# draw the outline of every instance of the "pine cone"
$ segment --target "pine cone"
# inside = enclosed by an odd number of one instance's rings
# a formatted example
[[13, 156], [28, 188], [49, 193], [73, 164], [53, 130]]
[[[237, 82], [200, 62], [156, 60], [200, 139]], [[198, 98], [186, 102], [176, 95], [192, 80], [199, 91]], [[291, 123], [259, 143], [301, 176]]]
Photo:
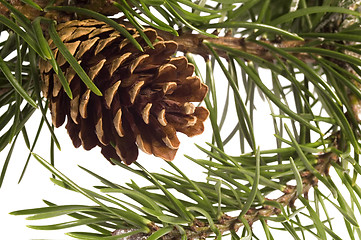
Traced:
[[184, 56], [177, 57], [173, 56], [177, 49], [177, 43], [173, 41], [166, 41], [159, 37], [154, 29], [147, 29], [143, 31], [153, 44], [154, 49], [150, 48], [135, 29], [126, 28], [140, 44], [143, 48], [144, 52], [139, 51], [125, 38], [118, 31], [106, 24], [92, 19], [80, 21], [76, 20], [61, 24], [57, 28], [59, 35], [67, 48], [78, 61], [88, 75], [104, 95], [99, 97], [89, 90], [59, 52], [50, 38], [49, 43], [59, 65], [66, 76], [73, 94], [73, 99], [69, 98], [64, 91], [58, 77], [53, 70], [49, 62], [40, 61], [40, 68], [42, 79], [42, 93], [49, 100], [53, 124], [57, 127], [61, 126], [67, 118], [66, 128], [75, 147], [83, 146], [87, 151], [99, 145], [103, 155], [108, 159], [123, 160], [126, 164], [130, 164], [136, 160], [138, 155], [138, 148], [145, 152], [167, 160], [173, 160], [180, 143], [176, 135], [176, 131], [192, 136], [202, 133], [204, 129], [203, 123], [208, 115], [208, 111], [202, 107], [196, 107], [190, 102], [202, 102], [207, 92], [207, 87], [194, 74], [194, 66], [188, 62]]

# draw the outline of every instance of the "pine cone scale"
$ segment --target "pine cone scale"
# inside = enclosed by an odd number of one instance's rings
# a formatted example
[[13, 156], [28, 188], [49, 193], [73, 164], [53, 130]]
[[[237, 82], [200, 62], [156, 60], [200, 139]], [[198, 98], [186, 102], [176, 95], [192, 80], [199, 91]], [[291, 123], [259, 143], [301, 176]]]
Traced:
[[144, 122], [144, 123], [149, 124], [149, 117], [151, 108], [153, 104], [151, 103], [147, 103], [146, 105], [141, 112], [142, 118]]
[[[80, 44], [80, 41], [75, 41], [77, 42], [65, 43], [64, 44], [72, 56], [73, 54], [74, 56], [74, 52], [75, 53], [77, 49]], [[58, 63], [60, 67], [64, 65], [64, 64], [68, 62], [66, 60], [63, 56], [63, 55], [58, 53], [56, 59], [57, 57], [57, 63]]]
[[120, 65], [124, 63], [132, 54], [133, 53], [128, 52], [121, 55], [121, 56], [115, 59], [112, 62], [111, 66], [109, 70], [110, 76], [113, 76], [114, 72], [118, 69]]
[[[69, 42], [74, 40], [75, 39], [81, 38], [81, 37], [89, 34], [97, 28], [95, 27], [75, 27], [75, 31], [69, 35], [68, 36], [67, 38], [63, 39], [62, 40], [62, 41]], [[60, 36], [62, 36], [61, 34]]]
[[70, 116], [72, 120], [75, 124], [76, 124], [80, 123], [78, 121], [78, 115], [79, 105], [80, 95], [75, 95], [77, 96], [73, 96], [73, 98], [70, 102]]
[[105, 102], [107, 110], [108, 109], [110, 109], [110, 107], [114, 98], [115, 94], [116, 94], [119, 87], [121, 83], [120, 79], [119, 81], [115, 82], [112, 86], [105, 90], [104, 97]]
[[145, 137], [144, 133], [143, 135], [137, 135], [136, 140], [137, 145], [139, 148], [140, 149], [144, 152], [148, 154], [152, 154], [152, 152], [151, 141]]
[[77, 148], [81, 146], [82, 143], [79, 136], [80, 130], [80, 122], [74, 123], [76, 122], [72, 122], [72, 119], [68, 119], [68, 121], [65, 127], [66, 128], [74, 146]]
[[91, 91], [90, 89], [87, 89], [81, 97], [79, 106], [79, 110], [80, 116], [84, 119], [86, 119], [88, 116], [88, 111], [87, 107], [89, 103]]
[[110, 133], [111, 129], [105, 124], [103, 123], [107, 123], [111, 118], [108, 117], [107, 110], [103, 109], [103, 107], [101, 103], [99, 98], [95, 98], [98, 100], [94, 104], [96, 109], [95, 110], [96, 114], [92, 115], [96, 118], [94, 119], [95, 125], [95, 132], [99, 141], [102, 145], [108, 145], [110, 142], [110, 137], [108, 133]]
[[117, 133], [119, 137], [124, 137], [124, 131], [122, 125], [122, 112], [121, 108], [119, 108], [116, 113], [113, 119], [113, 123], [115, 127]]
[[72, 81], [76, 75], [76, 73], [73, 68], [67, 68], [65, 74], [65, 76], [67, 80], [69, 85], [70, 85]]
[[75, 56], [76, 59], [81, 59], [83, 55], [91, 49], [96, 43], [99, 39], [98, 37], [84, 41], [81, 43]]
[[157, 117], [158, 122], [163, 126], [165, 126], [169, 123], [168, 122], [165, 117], [165, 109], [162, 109], [162, 110], [158, 112]]
[[89, 68], [88, 73], [90, 79], [93, 80], [94, 80], [94, 78], [98, 75], [100, 70], [101, 70], [103, 66], [106, 61], [106, 59], [103, 59], [101, 60], [95, 65]]
[[54, 75], [53, 88], [52, 94], [54, 98], [55, 97], [56, 97], [62, 89], [62, 85], [60, 81], [58, 76], [56, 75]]
[[94, 123], [91, 118], [81, 118], [80, 127], [79, 137], [83, 146], [85, 150], [90, 150], [95, 147], [97, 146], [98, 142], [99, 142], [95, 133], [94, 124]]
[[77, 27], [67, 27], [69, 28], [58, 29], [58, 34], [62, 42], [63, 40], [63, 43], [65, 39], [67, 39], [76, 31]]

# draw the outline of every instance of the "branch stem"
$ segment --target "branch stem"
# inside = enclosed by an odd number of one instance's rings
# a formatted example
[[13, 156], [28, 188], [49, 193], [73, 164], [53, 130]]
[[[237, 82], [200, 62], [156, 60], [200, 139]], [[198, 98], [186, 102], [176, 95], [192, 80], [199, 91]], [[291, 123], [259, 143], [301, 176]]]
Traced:
[[[207, 37], [200, 34], [186, 33], [179, 33], [179, 36], [176, 36], [168, 32], [157, 30], [159, 36], [167, 40], [172, 40], [178, 43], [178, 51], [186, 53], [191, 53], [200, 55], [206, 59], [211, 53], [208, 47], [203, 44], [204, 40], [213, 44], [223, 45], [230, 48], [260, 57], [268, 61], [272, 62], [276, 60], [273, 54], [262, 46], [254, 42], [246, 40], [245, 38], [241, 38], [229, 36], [225, 36], [216, 38]], [[296, 40], [286, 40], [278, 42], [272, 42], [267, 40], [263, 40], [263, 42], [270, 44], [278, 48], [301, 47], [305, 45], [306, 41]], [[297, 57], [301, 60], [309, 63], [314, 62], [314, 58], [313, 58], [307, 54], [297, 54]], [[227, 53], [221, 50], [217, 50], [217, 54], [221, 57], [228, 58]]]

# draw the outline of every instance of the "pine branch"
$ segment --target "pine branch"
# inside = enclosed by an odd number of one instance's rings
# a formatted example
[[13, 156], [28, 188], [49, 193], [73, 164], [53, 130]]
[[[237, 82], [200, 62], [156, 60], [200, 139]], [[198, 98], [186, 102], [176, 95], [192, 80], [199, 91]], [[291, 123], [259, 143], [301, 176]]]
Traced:
[[[163, 189], [166, 196], [162, 196], [159, 200], [154, 201], [153, 206], [163, 205], [171, 195], [167, 192], [179, 183], [185, 190], [177, 188], [174, 190], [184, 193], [201, 194], [195, 200], [202, 199], [208, 203], [202, 210], [208, 211], [210, 207], [213, 210], [212, 216], [206, 217], [208, 221], [203, 218], [196, 217], [192, 224], [192, 218], [187, 218], [189, 212], [190, 217], [194, 212], [186, 207], [192, 204], [184, 201], [185, 205], [184, 207], [180, 201], [178, 206], [182, 206], [179, 211], [171, 212], [179, 216], [185, 215], [188, 222], [182, 223], [181, 227], [183, 228], [188, 239], [204, 239], [217, 233], [218, 237], [230, 231], [236, 231], [245, 224], [252, 226], [254, 222], [261, 220], [287, 218], [287, 213], [282, 209], [285, 207], [295, 210], [295, 201], [298, 199], [303, 200], [308, 198], [309, 191], [313, 186], [317, 190], [318, 181], [322, 181], [330, 191], [335, 190], [333, 185], [327, 180], [330, 166], [337, 164], [341, 165], [336, 170], [343, 168], [347, 168], [347, 160], [345, 156], [352, 145], [355, 150], [354, 169], [356, 169], [353, 180], [355, 181], [357, 176], [361, 171], [358, 162], [358, 158], [360, 131], [359, 127], [361, 107], [360, 79], [359, 78], [360, 72], [358, 68], [361, 64], [359, 46], [356, 46], [356, 42], [359, 42], [358, 32], [360, 27], [352, 28], [348, 28], [358, 21], [356, 15], [345, 10], [354, 11], [359, 3], [353, 5], [347, 9], [340, 8], [341, 4], [329, 4], [330, 13], [318, 12], [323, 7], [323, 3], [319, 6], [312, 8], [312, 4], [308, 13], [307, 6], [297, 7], [289, 12], [285, 3], [282, 17], [287, 18], [283, 23], [275, 23], [279, 18], [278, 14], [268, 16], [262, 20], [262, 11], [267, 11], [267, 8], [262, 7], [261, 12], [257, 12], [259, 9], [251, 7], [252, 16], [246, 21], [239, 19], [231, 13], [226, 15], [227, 21], [223, 22], [220, 12], [230, 11], [225, 4], [219, 4], [217, 8], [207, 7], [205, 13], [220, 11], [215, 16], [219, 21], [220, 30], [234, 29], [234, 33], [241, 33], [241, 36], [251, 36], [246, 38], [240, 37], [233, 37], [231, 30], [224, 36], [215, 37], [213, 35], [206, 32], [207, 29], [218, 28], [213, 25], [209, 24], [208, 20], [199, 22], [195, 17], [194, 13], [203, 7], [201, 3], [198, 4], [199, 9], [189, 11], [185, 11], [184, 19], [177, 11], [172, 12], [172, 7], [177, 7], [178, 1], [172, 1], [172, 5], [167, 1], [158, 4], [153, 2], [148, 5], [156, 8], [159, 4], [161, 10], [171, 10], [165, 22], [157, 22], [152, 19], [152, 14], [146, 14], [137, 4], [134, 0], [124, 1], [116, 8], [111, 0], [68, 1], [64, 0], [58, 0], [44, 11], [24, 4], [21, 0], [13, 0], [9, 1], [12, 7], [7, 6], [4, 0], [0, 0], [0, 14], [9, 18], [6, 26], [9, 27], [10, 33], [14, 32], [20, 36], [30, 47], [29, 49], [33, 55], [32, 59], [35, 60], [35, 52], [43, 59], [48, 58], [45, 53], [48, 46], [40, 29], [36, 34], [34, 30], [43, 19], [38, 17], [44, 17], [59, 23], [75, 19], [83, 19], [79, 12], [89, 10], [95, 11], [87, 15], [108, 24], [111, 20], [106, 17], [117, 13], [121, 10], [124, 14], [123, 18], [119, 19], [119, 23], [130, 26], [134, 31], [139, 33], [136, 38], [132, 36], [128, 37], [123, 34], [128, 31], [121, 32], [117, 23], [113, 21], [114, 25], [109, 24], [131, 41], [138, 43], [135, 39], [140, 36], [146, 41], [151, 36], [155, 29], [157, 34], [165, 40], [170, 40], [176, 42], [178, 46], [178, 51], [185, 53], [190, 53], [197, 54], [206, 59], [206, 64], [211, 63], [208, 67], [205, 81], [209, 86], [210, 90], [210, 94], [213, 98], [211, 103], [210, 99], [206, 99], [206, 104], [211, 114], [212, 127], [214, 132], [214, 139], [220, 149], [219, 150], [212, 146], [212, 152], [207, 152], [210, 158], [218, 159], [226, 156], [222, 148], [234, 134], [229, 135], [223, 142], [219, 133], [222, 124], [218, 125], [215, 94], [215, 87], [212, 81], [212, 64], [209, 57], [214, 56], [225, 75], [236, 97], [235, 102], [239, 122], [232, 133], [240, 132], [241, 150], [244, 154], [244, 139], [246, 139], [253, 150], [255, 150], [253, 131], [252, 117], [253, 105], [252, 94], [258, 85], [260, 91], [278, 107], [280, 111], [279, 116], [275, 115], [273, 111], [276, 133], [278, 137], [290, 145], [293, 150], [289, 157], [293, 154], [298, 154], [300, 158], [297, 161], [297, 167], [295, 164], [296, 160], [286, 158], [283, 160], [281, 155], [277, 155], [279, 164], [287, 162], [288, 166], [284, 173], [277, 168], [260, 172], [259, 160], [255, 166], [251, 163], [245, 163], [241, 160], [234, 165], [228, 164], [227, 160], [223, 159], [217, 163], [210, 161], [211, 164], [204, 163], [211, 177], [211, 169], [215, 166], [214, 176], [219, 177], [220, 182], [219, 188], [215, 189], [216, 194], [219, 194], [218, 199], [212, 195], [202, 194], [202, 191], [189, 181], [191, 186], [186, 187], [188, 179], [183, 175], [184, 179], [177, 182], [180, 179], [169, 177], [172, 180], [166, 181], [162, 181], [165, 185]], [[179, 239], [182, 237], [179, 228], [170, 229], [177, 224], [177, 220], [170, 221], [171, 227], [166, 225], [160, 218], [158, 219], [145, 211], [143, 216], [133, 212], [133, 217], [151, 223], [142, 228], [130, 222], [125, 221], [125, 225], [116, 225], [116, 227], [110, 227], [112, 232], [114, 229], [121, 228], [113, 232], [113, 235], [122, 235], [130, 229], [123, 229], [119, 226], [129, 227], [139, 233], [129, 238], [132, 239], [143, 239], [154, 233], [158, 234], [167, 232], [161, 239]], [[315, 155], [310, 154], [305, 155], [306, 152], [313, 153], [319, 145], [310, 151], [300, 148], [305, 146], [309, 149], [307, 144], [311, 143], [310, 131], [313, 130], [321, 134], [322, 139], [325, 133], [320, 129], [319, 122], [324, 122], [328, 124], [332, 124], [331, 130], [331, 137], [326, 141], [333, 141], [330, 147], [332, 151], [322, 153]], [[252, 176], [257, 176], [267, 180], [277, 186], [270, 189], [282, 189], [283, 195], [275, 199], [262, 199], [248, 198], [247, 194], [251, 192], [250, 196], [256, 196], [258, 190], [263, 194], [269, 193], [268, 185], [258, 189], [258, 181], [252, 180]], [[283, 132], [282, 125], [282, 118], [289, 118], [293, 121], [297, 121], [301, 123], [299, 133], [296, 125], [292, 121], [294, 133], [290, 133], [286, 126], [285, 128], [292, 142], [282, 139], [282, 133], [278, 135], [279, 131]], [[227, 182], [227, 178], [222, 179], [222, 177], [229, 173], [230, 175], [230, 183], [236, 183], [237, 190], [233, 189], [231, 190], [240, 192], [222, 202], [223, 195], [223, 190], [230, 191], [222, 186], [221, 180]], [[266, 87], [258, 73], [258, 66], [268, 69], [272, 72], [273, 89]], [[77, 64], [77, 59], [73, 59], [71, 54], [66, 49], [59, 40], [56, 47], [63, 52], [61, 54], [68, 54], [67, 60], [72, 66], [76, 71], [78, 75], [83, 70]], [[243, 103], [243, 96], [241, 97], [239, 91], [240, 87], [237, 77], [236, 63], [238, 63], [241, 70], [247, 96], [246, 104]], [[245, 215], [241, 218], [231, 216], [221, 211], [231, 212], [231, 210], [239, 210], [242, 201], [246, 201]], [[297, 113], [293, 111], [293, 106], [288, 105], [284, 89], [293, 91]], [[149, 22], [145, 21], [152, 29], [141, 31], [144, 26], [138, 23], [136, 19], [142, 20], [136, 11], [140, 12], [150, 18]], [[328, 116], [326, 117], [320, 114], [313, 114], [319, 109], [313, 107], [317, 102], [321, 102], [322, 109], [326, 109]], [[253, 25], [249, 28], [238, 25], [226, 25], [231, 22], [238, 23], [237, 20], [247, 22], [249, 19]], [[41, 0], [33, 0], [42, 8], [46, 8], [51, 1]], [[45, 26], [53, 30], [52, 40], [59, 38], [56, 33], [54, 24]], [[146, 123], [147, 119], [150, 107], [143, 109], [142, 116]], [[279, 82], [277, 82], [280, 75], [290, 81], [287, 85]], [[296, 177], [297, 186], [286, 185], [291, 178]], [[44, 41], [46, 46], [40, 49], [36, 43], [39, 39]], [[300, 17], [291, 16], [297, 9], [304, 14]], [[219, 57], [225, 58], [228, 62], [228, 69], [223, 64]], [[295, 78], [298, 73], [302, 73], [304, 77], [303, 81]], [[318, 219], [314, 222], [318, 232], [320, 227], [318, 217], [314, 217]], [[273, 165], [269, 164], [265, 161], [264, 169], [271, 169]], [[275, 120], [278, 116], [281, 119], [280, 130]], [[342, 22], [344, 17], [348, 14], [352, 15], [348, 21]], [[240, 175], [231, 175], [242, 168], [245, 168], [244, 172], [239, 171]], [[249, 104], [251, 110], [248, 112], [245, 106], [242, 110], [241, 106]], [[250, 182], [245, 186], [241, 185], [238, 180]], [[66, 91], [67, 82], [64, 77], [63, 82], [64, 91]], [[262, 29], [258, 28], [261, 24], [265, 30], [265, 34], [261, 36]], [[22, 13], [28, 20], [36, 20], [31, 23], [30, 21], [23, 21]], [[242, 7], [248, 5], [245, 4], [238, 8], [243, 14], [249, 10], [242, 11]], [[187, 5], [192, 7], [193, 1], [185, 1]], [[0, 93], [7, 93], [9, 88], [4, 88]], [[22, 64], [15, 60], [14, 63], [9, 60], [9, 64]], [[21, 67], [15, 76], [21, 76]], [[213, 188], [212, 184], [204, 188], [208, 190]], [[218, 214], [216, 209], [212, 208], [218, 202]], [[232, 205], [235, 200], [239, 201], [239, 205]], [[11, 137], [15, 133], [15, 127], [10, 133]], [[172, 210], [172, 206], [166, 205], [165, 208]], [[15, 24], [19, 22], [24, 31]], [[20, 53], [20, 42], [16, 45]], [[158, 184], [149, 188], [155, 188], [162, 185]], [[128, 2], [132, 2], [134, 6], [129, 7]], [[18, 10], [21, 14], [16, 14], [13, 9]], [[41, 102], [39, 90], [36, 91], [39, 96], [39, 102]], [[346, 208], [341, 202], [339, 208]], [[148, 35], [144, 38], [144, 32], [148, 31]], [[32, 66], [36, 68], [36, 62], [33, 61]], [[19, 112], [15, 117], [15, 122], [19, 117]], [[247, 126], [243, 118], [248, 118]], [[115, 214], [116, 218], [120, 220], [120, 215]], [[138, 192], [135, 188], [128, 191]], [[298, 4], [298, 1], [292, 1], [292, 4]], [[246, 32], [242, 32], [241, 28], [246, 28]], [[183, 61], [187, 63], [186, 58], [182, 56]], [[306, 169], [299, 173], [299, 168]], [[67, 9], [72, 12], [61, 11], [61, 9], [65, 10]], [[305, 21], [309, 26], [304, 28]], [[107, 235], [110, 231], [105, 232], [99, 231]], [[40, 24], [51, 22], [46, 20]], [[252, 19], [256, 16], [261, 17], [258, 19]], [[115, 186], [114, 184], [109, 184], [111, 188]], [[9, 9], [13, 10], [13, 16], [10, 12]], [[145, 234], [148, 230], [150, 230], [149, 235]], [[37, 70], [30, 73], [37, 74]], [[162, 177], [154, 182], [161, 181]], [[212, 221], [217, 221], [215, 224], [211, 224]], [[278, 181], [272, 180], [274, 176]], [[228, 113], [224, 110], [224, 116]], [[145, 193], [151, 193], [143, 189]], [[222, 204], [227, 205], [223, 209]], [[345, 32], [341, 31], [348, 27]], [[195, 216], [202, 216], [202, 214], [194, 215]], [[75, 9], [71, 7], [78, 7], [79, 9]], [[39, 80], [38, 76], [33, 78]], [[244, 187], [237, 189], [240, 185]], [[296, 210], [293, 215], [298, 214]], [[148, 47], [146, 44], [141, 47]], [[174, 180], [176, 183], [169, 183]], [[346, 4], [346, 0], [341, 2]], [[248, 187], [252, 185], [252, 190]], [[349, 194], [354, 194], [351, 190]], [[336, 199], [340, 202], [340, 197]], [[303, 202], [305, 206], [309, 204]], [[312, 218], [312, 208], [310, 212]], [[173, 27], [180, 30], [176, 31]], [[199, 33], [194, 34], [195, 30]], [[316, 159], [317, 163], [312, 161]], [[79, 189], [79, 192], [85, 193]], [[352, 225], [358, 226], [358, 223]], [[347, 157], [352, 158], [349, 154]], [[226, 192], [225, 196], [229, 197]], [[111, 223], [114, 219], [109, 220]], [[102, 132], [98, 132], [100, 136]], [[143, 169], [143, 173], [147, 172]], [[355, 192], [358, 193], [356, 188]]]
[[[302, 193], [297, 193], [297, 186], [287, 185], [283, 192], [284, 194], [276, 199], [268, 199], [265, 201], [276, 203], [282, 205], [282, 207], [288, 207], [292, 209], [296, 209], [294, 204], [299, 195], [303, 195], [308, 200], [308, 194], [311, 188], [317, 186], [319, 179], [308, 170], [300, 172], [302, 179], [303, 190]], [[262, 218], [266, 219], [273, 216], [282, 215], [282, 210], [274, 205], [265, 204], [260, 208], [251, 207], [243, 217], [251, 227], [255, 221], [256, 222]], [[207, 223], [198, 219], [195, 219], [190, 227], [184, 227], [185, 233], [188, 239], [204, 239], [214, 234], [214, 229]], [[237, 217], [232, 217], [226, 214], [223, 214], [215, 225], [221, 234], [232, 231], [236, 232], [245, 224]], [[323, 176], [328, 176], [330, 167], [332, 162], [338, 163], [339, 157], [335, 152], [327, 152], [317, 156], [317, 163], [314, 167], [317, 171], [317, 172]], [[178, 229], [174, 228], [172, 231], [162, 237], [162, 240], [172, 240], [181, 239], [181, 235]], [[340, 135], [337, 132], [332, 147], [339, 148]], [[160, 229], [154, 224], [150, 224], [149, 228], [153, 231], [148, 234], [149, 235]], [[113, 236], [123, 234], [125, 230], [119, 229], [112, 233]], [[141, 233], [139, 236], [135, 235], [133, 239], [139, 239], [136, 237], [143, 237], [147, 235]]]
[[[178, 51], [182, 52], [187, 53], [197, 54], [205, 58], [207, 58], [212, 54], [209, 49], [203, 42], [206, 41], [217, 45], [221, 45], [227, 48], [231, 48], [235, 50], [240, 51], [260, 57], [270, 62], [276, 61], [274, 54], [270, 51], [262, 46], [252, 41], [250, 41], [245, 38], [241, 38], [237, 37], [227, 36], [215, 38], [207, 37], [200, 34], [186, 33], [179, 33], [179, 36], [175, 36], [168, 32], [158, 30], [158, 34], [162, 37], [167, 40], [172, 40], [178, 42]], [[271, 41], [262, 39], [262, 42], [269, 44], [275, 47], [280, 48], [301, 47], [306, 45], [308, 41], [293, 40]], [[295, 54], [299, 59], [305, 62], [309, 63], [313, 63], [315, 59], [306, 54], [301, 54]], [[224, 58], [228, 58], [228, 53], [224, 50], [216, 49], [219, 56]]]

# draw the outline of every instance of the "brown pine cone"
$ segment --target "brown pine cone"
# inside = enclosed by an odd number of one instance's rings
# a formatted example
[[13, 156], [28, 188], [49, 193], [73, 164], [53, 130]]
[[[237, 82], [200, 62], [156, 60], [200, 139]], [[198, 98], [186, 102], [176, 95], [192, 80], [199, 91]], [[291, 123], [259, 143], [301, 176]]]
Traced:
[[202, 83], [198, 77], [192, 76], [194, 72], [194, 66], [188, 62], [184, 56], [174, 57], [177, 47], [177, 43], [173, 41], [166, 41], [158, 36], [156, 30], [146, 28], [144, 32], [153, 44], [154, 49], [149, 47], [135, 29], [127, 29], [140, 44], [144, 48], [144, 53], [138, 50], [116, 30], [105, 23], [92, 19], [80, 21], [76, 20], [57, 25], [58, 33], [65, 45], [78, 61], [88, 75], [104, 95], [99, 97], [89, 90], [59, 52], [50, 38], [49, 42], [57, 61], [68, 81], [73, 94], [73, 99], [69, 98], [64, 91], [58, 77], [53, 70], [49, 62], [40, 61], [40, 68], [42, 79], [42, 94], [49, 100], [53, 124], [59, 128], [67, 118], [66, 127], [75, 147], [83, 146], [87, 151], [96, 146], [102, 147], [102, 154], [108, 159], [123, 160], [126, 164], [130, 164], [136, 160], [138, 155], [138, 148], [145, 152], [167, 160], [173, 160], [180, 143], [176, 135], [176, 131], [192, 136], [202, 133], [204, 129], [203, 123], [208, 115], [208, 111], [202, 107], [196, 107], [190, 102], [202, 102], [207, 92], [207, 86]]

